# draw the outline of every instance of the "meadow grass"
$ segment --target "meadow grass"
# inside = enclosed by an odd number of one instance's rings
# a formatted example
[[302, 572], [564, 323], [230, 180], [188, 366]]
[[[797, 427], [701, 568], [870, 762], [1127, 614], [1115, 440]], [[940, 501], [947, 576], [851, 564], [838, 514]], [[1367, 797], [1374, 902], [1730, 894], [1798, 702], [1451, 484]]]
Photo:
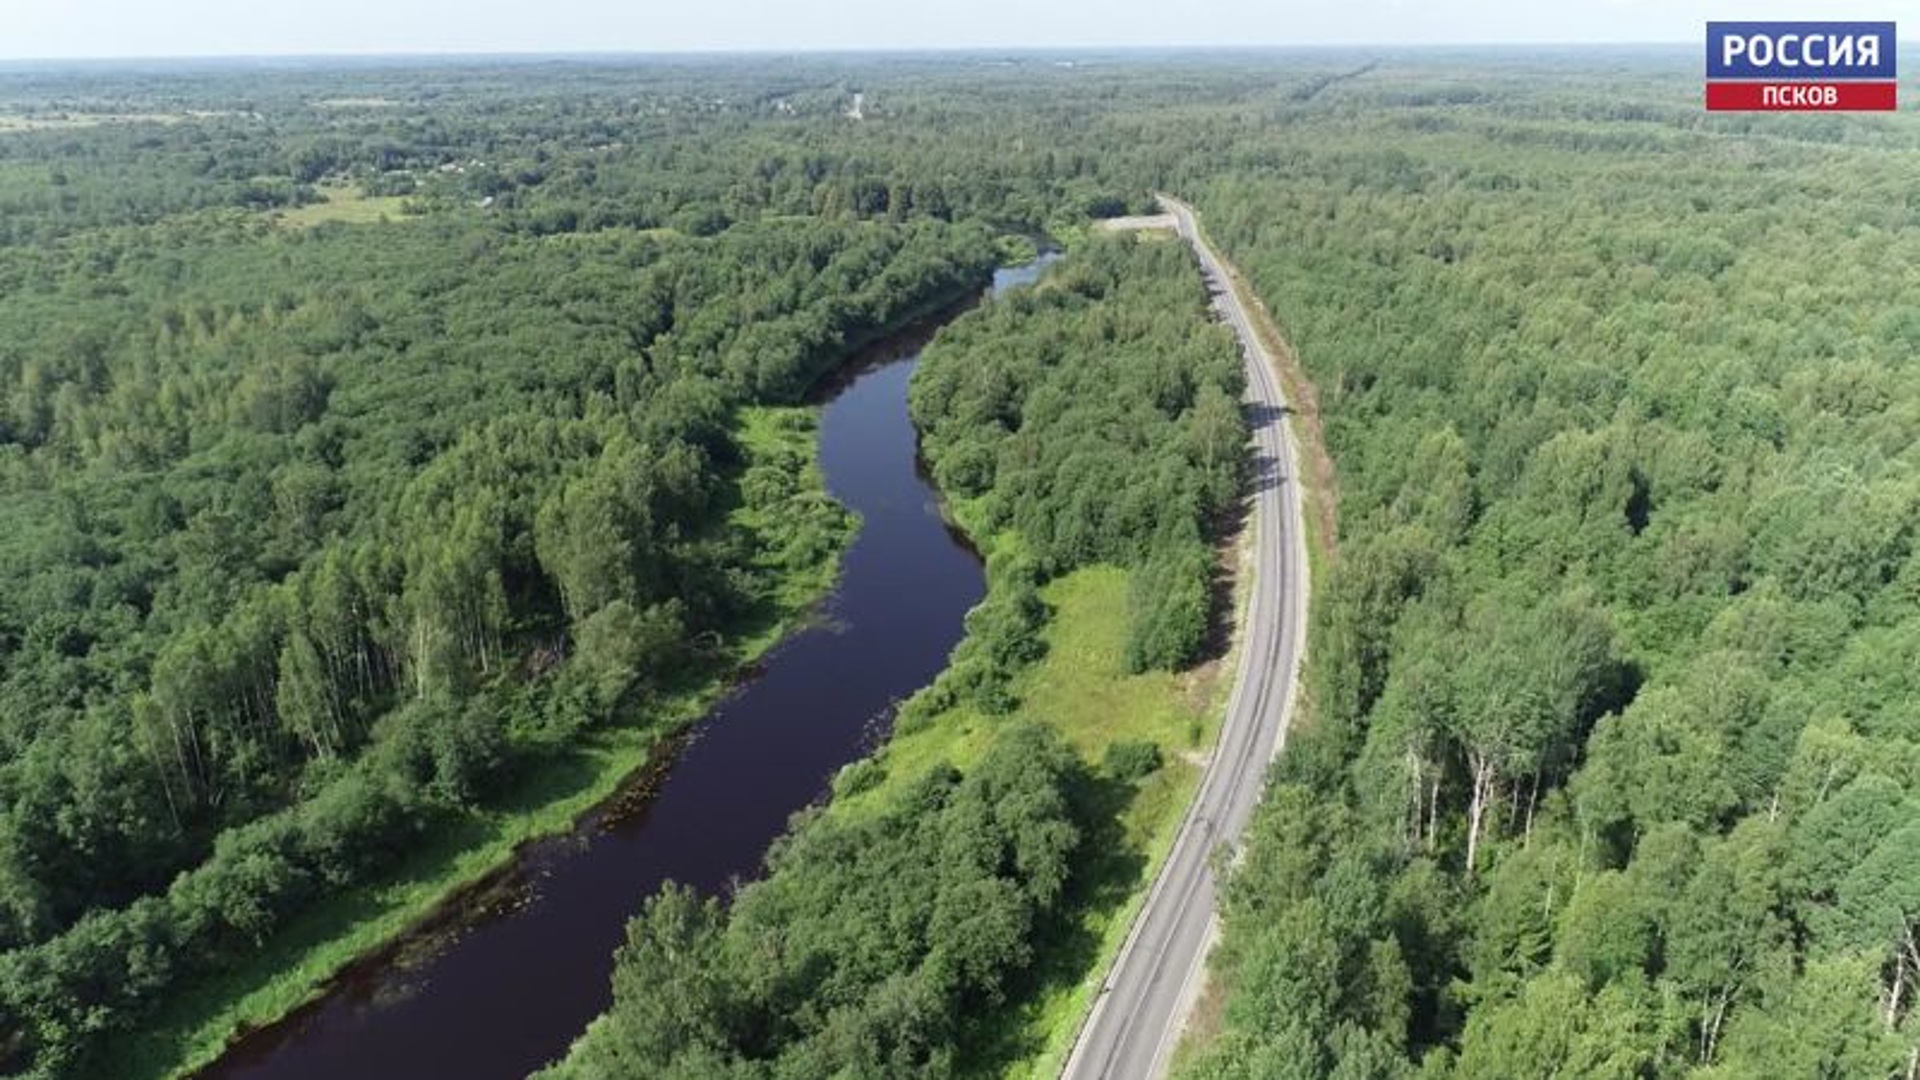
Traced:
[[150, 112], [126, 113], [71, 111], [36, 111], [22, 112], [0, 112], [0, 133], [90, 128], [113, 124], [175, 124], [197, 119], [237, 115], [227, 111]]
[[408, 199], [402, 196], [369, 196], [358, 188], [335, 186], [323, 186], [318, 189], [323, 201], [277, 212], [280, 225], [291, 228], [310, 228], [330, 222], [350, 224], [372, 224], [399, 219], [406, 215]]
[[[1043, 632], [1046, 655], [1015, 678], [1018, 706], [1012, 716], [990, 716], [962, 703], [921, 726], [895, 735], [875, 756], [883, 774], [876, 785], [835, 800], [828, 814], [877, 813], [900, 790], [943, 761], [964, 769], [984, 754], [997, 731], [1024, 717], [1048, 724], [1096, 768], [1114, 741], [1152, 741], [1162, 748], [1164, 765], [1134, 785], [1103, 780], [1095, 797], [1115, 812], [1112, 835], [1088, 837], [1089, 857], [1069, 899], [1070, 922], [1047, 930], [1033, 967], [1009, 989], [1009, 1004], [970, 1032], [966, 1054], [975, 1076], [1057, 1076], [1104, 972], [1118, 952], [1149, 884], [1168, 853], [1201, 776], [1201, 763], [1218, 730], [1232, 657], [1183, 673], [1126, 671], [1128, 573], [1113, 565], [1078, 569], [1043, 586], [1041, 595], [1052, 611]], [[998, 551], [1018, 541], [1002, 535], [989, 544]]]

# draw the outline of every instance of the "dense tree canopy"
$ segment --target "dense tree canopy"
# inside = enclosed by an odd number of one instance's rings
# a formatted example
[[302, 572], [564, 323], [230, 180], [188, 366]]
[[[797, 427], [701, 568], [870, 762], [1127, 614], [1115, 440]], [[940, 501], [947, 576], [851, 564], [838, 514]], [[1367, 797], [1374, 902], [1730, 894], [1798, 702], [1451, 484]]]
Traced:
[[[179, 979], [245, 953], [318, 894], [377, 873], [437, 818], [484, 799], [517, 765], [628, 706], [696, 661], [686, 642], [750, 615], [778, 583], [764, 549], [824, 552], [843, 521], [820, 513], [792, 481], [807, 460], [747, 461], [732, 432], [740, 406], [791, 402], [852, 346], [979, 285], [993, 259], [986, 230], [926, 220], [904, 225], [769, 220], [706, 239], [614, 228], [562, 238], [446, 215], [369, 229], [330, 225], [306, 232], [217, 214], [0, 250], [0, 319], [10, 327], [0, 363], [0, 803], [0, 1028], [9, 1065], [66, 1072]], [[752, 502], [757, 531], [729, 508]]]
[[983, 760], [964, 777], [948, 767], [925, 776], [883, 813], [857, 820], [830, 818], [804, 823], [770, 857], [766, 879], [744, 887], [727, 908], [673, 886], [656, 896], [632, 923], [615, 963], [613, 1008], [596, 1021], [563, 1064], [542, 1075], [553, 1078], [696, 1077], [948, 1076], [959, 1073], [955, 1044], [981, 1013], [1004, 1005], [1004, 985], [1031, 961], [1036, 941], [1060, 903], [1087, 812], [1081, 762], [1045, 728], [1020, 724], [1002, 732]]
[[[924, 453], [943, 492], [969, 503], [969, 524], [986, 531], [1011, 530], [1032, 565], [1026, 576], [1049, 576], [1101, 561], [1128, 566], [1134, 573], [1130, 659], [1135, 669], [1184, 667], [1199, 656], [1210, 624], [1213, 558], [1210, 546], [1238, 502], [1248, 434], [1238, 406], [1244, 378], [1230, 332], [1206, 323], [1206, 296], [1190, 253], [1167, 237], [1141, 241], [1125, 235], [1091, 241], [1032, 290], [1023, 290], [955, 321], [928, 350], [912, 386], [912, 412], [924, 435]], [[948, 679], [988, 699], [1004, 684], [1009, 658], [993, 651], [1032, 640], [1033, 619], [1013, 619], [1006, 625], [974, 625]], [[1022, 590], [1009, 580], [982, 612], [1009, 610]]]
[[1633, 113], [1598, 112], [1600, 79], [1429, 77], [1383, 72], [1337, 86], [1265, 141], [1289, 163], [1279, 178], [1230, 171], [1202, 188], [1207, 222], [1288, 330], [1314, 380], [1338, 477], [1340, 548], [1319, 583], [1307, 702], [1230, 895], [1222, 973], [1230, 989], [1223, 1033], [1190, 1063], [1187, 1076], [1882, 1076], [1909, 1073], [1920, 1038], [1914, 1016], [1916, 705], [1912, 644], [1920, 632], [1915, 338], [1908, 330], [1919, 238], [1903, 185], [1915, 164], [1912, 125], [1823, 118], [1712, 125], [1664, 96], [1657, 79], [1625, 93]]
[[[1200, 640], [1214, 525], [1233, 506], [1242, 441], [1232, 345], [1199, 325], [1200, 287], [1178, 245], [1091, 238], [1085, 218], [1145, 208], [1154, 189], [1186, 195], [1300, 348], [1337, 470], [1339, 541], [1318, 568], [1308, 699], [1228, 897], [1222, 1031], [1189, 1065], [1193, 1076], [1893, 1075], [1914, 1061], [1920, 595], [1915, 176], [1920, 134], [1909, 116], [1704, 116], [1692, 57], [1356, 56], [1328, 52], [1057, 65], [1044, 57], [355, 67], [351, 70], [0, 71], [0, 1001], [0, 1071], [76, 1076], [157, 999], [253, 951], [314, 898], [378, 876], [433, 829], [596, 723], [636, 712], [779, 586], [780, 574], [829, 554], [847, 523], [803, 489], [801, 456], [754, 457], [738, 438], [742, 407], [791, 401], [846, 349], [981, 280], [996, 231], [1053, 232], [1072, 252], [1046, 285], [960, 321], [931, 351], [914, 402], [936, 478], [990, 527], [1016, 535], [944, 688], [1004, 712], [1011, 668], [1033, 659], [1044, 579], [1096, 559], [1129, 567], [1135, 666], [1178, 666]], [[1030, 825], [1057, 839], [1088, 821], [1035, 794], [1027, 819], [973, 820], [990, 784], [1067, 792], [1072, 765], [1008, 732], [1035, 762], [934, 777], [887, 822], [929, 851], [965, 847], [949, 879], [882, 829], [799, 830], [759, 890], [727, 912], [674, 893], [652, 905], [622, 957], [620, 1003], [569, 1068], [760, 1075], [936, 1071], [954, 1065], [955, 1019], [995, 1001], [1044, 931], [1046, 862], [987, 865]], [[788, 932], [864, 959], [751, 982], [737, 952]], [[898, 921], [844, 926], [825, 904], [842, 893], [878, 910], [910, 896]]]

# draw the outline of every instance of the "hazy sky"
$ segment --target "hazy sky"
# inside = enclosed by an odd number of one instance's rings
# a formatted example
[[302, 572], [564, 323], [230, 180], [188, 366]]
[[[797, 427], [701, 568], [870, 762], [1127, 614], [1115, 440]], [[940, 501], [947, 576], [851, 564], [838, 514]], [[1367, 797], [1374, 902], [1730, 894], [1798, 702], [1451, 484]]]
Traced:
[[[1831, 0], [948, 0], [400, 0], [0, 0], [0, 58], [306, 54], [315, 53], [631, 51], [990, 47], [1700, 41], [1706, 18], [1820, 18]], [[1910, 0], [1847, 0], [1839, 17], [1893, 19], [1916, 10]]]

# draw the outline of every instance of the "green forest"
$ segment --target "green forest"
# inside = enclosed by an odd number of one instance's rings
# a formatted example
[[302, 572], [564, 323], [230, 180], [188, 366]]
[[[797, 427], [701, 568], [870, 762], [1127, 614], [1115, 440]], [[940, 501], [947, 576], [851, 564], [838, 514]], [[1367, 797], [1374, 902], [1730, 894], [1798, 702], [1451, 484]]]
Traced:
[[[1065, 717], [1021, 706], [1019, 676], [1045, 654], [1046, 583], [1088, 566], [1126, 567], [1126, 668], [1185, 668], [1205, 650], [1215, 608], [1212, 542], [1237, 501], [1246, 436], [1237, 403], [1243, 379], [1230, 333], [1206, 323], [1206, 295], [1185, 245], [1121, 236], [1092, 239], [1034, 285], [985, 304], [944, 327], [914, 375], [910, 402], [933, 475], [972, 534], [989, 538], [989, 596], [966, 617], [967, 634], [939, 679], [900, 710], [896, 736], [963, 724], [962, 708], [988, 719], [978, 760], [956, 769], [957, 746], [939, 744], [944, 760], [921, 774], [886, 754], [848, 768], [834, 787], [847, 800], [880, 786], [880, 805], [804, 816], [769, 859], [766, 879], [744, 887], [726, 910], [671, 887], [651, 899], [616, 960], [613, 1005], [550, 1075], [558, 1078], [906, 1076], [976, 1075], [1023, 1056], [994, 1044], [1007, 1025], [995, 1015], [1044, 986], [1033, 969], [1052, 959], [1117, 873], [1124, 888], [1142, 884], [1135, 842], [1115, 839], [1117, 823], [1141, 803], [1139, 782], [1163, 767], [1159, 743], [1106, 736], [1091, 762], [1061, 737], [1085, 733]], [[1085, 958], [1074, 959], [1074, 978], [1096, 975]]]
[[[176, 980], [260, 941], [313, 894], [376, 874], [430, 818], [484, 800], [515, 768], [697, 670], [694, 636], [750, 621], [788, 568], [804, 569], [834, 547], [842, 523], [796, 493], [770, 536], [727, 526], [745, 464], [729, 420], [741, 405], [789, 402], [852, 341], [977, 282], [992, 258], [984, 233], [931, 226], [877, 230], [779, 225], [670, 244], [628, 235], [565, 245], [422, 225], [391, 233], [238, 240], [225, 230], [157, 259], [134, 251], [96, 271], [82, 252], [69, 272], [11, 296], [5, 320], [19, 331], [7, 490], [8, 541], [6, 715], [33, 720], [6, 729], [8, 813], [0, 830], [0, 938], [10, 947], [0, 997], [32, 1024], [34, 1060], [56, 1062], [119, 1027]], [[85, 327], [64, 315], [106, 282], [117, 290]], [[462, 275], [447, 264], [478, 258], [491, 273]]]
[[949, 767], [922, 776], [881, 813], [857, 820], [821, 819], [803, 823], [769, 856], [767, 877], [740, 890], [726, 909], [673, 887], [652, 898], [630, 926], [613, 975], [615, 1004], [574, 1047], [565, 1064], [540, 1075], [547, 1078], [712, 1077], [936, 1076], [954, 1073], [957, 1043], [970, 1018], [1003, 1005], [1005, 984], [1031, 961], [1036, 938], [1060, 905], [1089, 814], [1081, 760], [1044, 728], [1009, 726], [982, 761], [964, 775]]
[[7, 218], [47, 230], [0, 250], [3, 416], [0, 420], [0, 718], [0, 1052], [37, 1074], [84, 1074], [89, 1057], [184, 982], [242, 958], [320, 895], [379, 876], [436, 824], [468, 813], [608, 719], [648, 715], [649, 701], [724, 670], [696, 641], [774, 618], [783, 582], [832, 555], [846, 527], [830, 507], [764, 472], [804, 468], [806, 455], [755, 465], [735, 437], [743, 407], [789, 403], [857, 343], [978, 286], [995, 258], [984, 227], [772, 220], [703, 237], [614, 228], [569, 236], [434, 215], [375, 228], [282, 229], [264, 218], [213, 212], [50, 238], [92, 205], [85, 197], [11, 209]]
[[1201, 657], [1212, 622], [1213, 544], [1239, 501], [1247, 437], [1238, 401], [1244, 382], [1236, 346], [1226, 329], [1206, 326], [1206, 295], [1185, 246], [1121, 236], [1093, 239], [1036, 287], [970, 314], [944, 330], [915, 376], [910, 402], [925, 457], [940, 491], [963, 506], [963, 521], [976, 535], [1013, 537], [995, 550], [994, 592], [970, 619], [968, 637], [924, 706], [936, 709], [951, 696], [968, 697], [989, 711], [1005, 711], [1006, 680], [1033, 642], [1040, 613], [1032, 595], [1038, 583], [1080, 567], [1104, 562], [1131, 571], [1128, 654], [1131, 669], [1182, 669]]
[[[1182, 244], [1102, 235], [1092, 224], [1179, 193], [1272, 314], [1316, 388], [1339, 528], [1317, 558], [1303, 705], [1226, 888], [1224, 934], [1181, 1077], [1892, 1076], [1920, 1061], [1920, 478], [1919, 129], [1909, 116], [1707, 116], [1691, 52], [1386, 54], [1332, 51], [1102, 58], [855, 57], [364, 64], [350, 69], [0, 70], [0, 1075], [99, 1076], [176, 1001], [255, 961], [332, 899], [382, 882], [466, 822], [521, 815], [543, 776], [616, 730], [663, 738], [821, 594], [856, 523], [819, 495], [805, 395], [861, 345], [978, 291], [998, 261], [1037, 238], [1066, 250], [1041, 283], [959, 316], [931, 344], [911, 394], [929, 473], [989, 557], [990, 590], [944, 676], [901, 711], [902, 736], [965, 723], [973, 752], [889, 778], [856, 813], [810, 812], [728, 904], [676, 888], [642, 899], [614, 972], [614, 1004], [554, 1075], [973, 1075], [1020, 1071], [978, 1021], [1027, 1006], [1088, 897], [1126, 789], [1185, 748], [1132, 741], [1101, 757], [1021, 702], [1057, 622], [1047, 591], [1119, 567], [1128, 672], [1185, 672], [1216, 658], [1228, 606], [1218, 571], [1243, 495], [1242, 374]], [[894, 767], [884, 749], [837, 784], [836, 805]]]
[[1199, 1077], [1861, 1077], [1910, 1075], [1920, 1034], [1913, 1007], [1920, 882], [1914, 847], [1920, 737], [1920, 442], [1920, 224], [1911, 121], [1768, 117], [1745, 132], [1651, 101], [1616, 119], [1572, 113], [1573, 83], [1542, 78], [1505, 85], [1524, 105], [1478, 98], [1465, 76], [1427, 84], [1386, 72], [1342, 86], [1281, 137], [1285, 176], [1224, 175], [1198, 193], [1209, 226], [1285, 327], [1315, 383], [1338, 478], [1339, 539], [1315, 598], [1306, 701], [1228, 895], [1216, 1029], [1179, 1073]]

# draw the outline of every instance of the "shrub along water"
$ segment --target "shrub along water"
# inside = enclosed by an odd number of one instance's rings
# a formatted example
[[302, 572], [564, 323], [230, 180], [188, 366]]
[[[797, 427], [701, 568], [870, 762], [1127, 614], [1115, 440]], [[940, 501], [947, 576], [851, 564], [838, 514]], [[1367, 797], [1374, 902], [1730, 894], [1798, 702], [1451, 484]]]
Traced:
[[1062, 897], [1087, 817], [1084, 766], [1052, 732], [1024, 723], [1001, 732], [988, 754], [964, 775], [945, 766], [911, 784], [882, 813], [853, 820], [825, 818], [803, 823], [770, 855], [766, 878], [745, 887], [728, 907], [671, 886], [649, 901], [616, 958], [613, 1005], [544, 1080], [594, 1080], [641, 1076], [669, 1078], [874, 1076], [947, 1076], [955, 1074], [954, 1043], [971, 1013], [1000, 1006], [1006, 982], [1024, 969]]

